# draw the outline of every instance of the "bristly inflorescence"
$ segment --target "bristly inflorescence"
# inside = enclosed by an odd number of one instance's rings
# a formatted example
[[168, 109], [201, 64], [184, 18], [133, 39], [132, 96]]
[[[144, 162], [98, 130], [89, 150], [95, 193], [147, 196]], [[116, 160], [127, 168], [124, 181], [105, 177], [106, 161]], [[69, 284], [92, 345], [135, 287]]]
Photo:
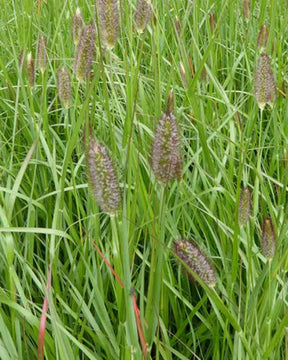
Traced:
[[59, 70], [57, 76], [57, 86], [59, 98], [63, 106], [67, 109], [71, 100], [71, 86], [70, 77], [67, 68], [63, 66]]
[[274, 106], [276, 99], [276, 86], [273, 74], [271, 68], [269, 56], [265, 53], [261, 54], [261, 55], [257, 65], [255, 77], [255, 96], [259, 107], [262, 111], [267, 103], [272, 107]]
[[34, 85], [35, 77], [35, 72], [34, 61], [32, 57], [32, 53], [30, 52], [29, 52], [26, 59], [26, 73], [28, 82], [30, 89], [32, 89]]
[[46, 45], [47, 45], [45, 36], [44, 35], [40, 35], [38, 40], [37, 47], [37, 61], [38, 67], [40, 70], [42, 74], [44, 74], [47, 64], [47, 50]]
[[87, 78], [91, 71], [93, 57], [95, 52], [95, 31], [94, 27], [91, 23], [90, 25], [86, 26], [81, 33], [81, 37], [77, 49], [75, 61], [75, 72], [77, 80], [81, 82], [85, 80], [86, 76]]
[[104, 43], [108, 49], [112, 49], [115, 45], [118, 37], [119, 27], [119, 16], [118, 5], [117, 0], [96, 0], [97, 7], [100, 18], [100, 30], [102, 37]]
[[[189, 241], [181, 239], [181, 240], [175, 242], [175, 253], [200, 279], [210, 287], [214, 287], [216, 284], [216, 277], [215, 272], [209, 261], [197, 245]], [[193, 275], [191, 275], [193, 279]]]
[[264, 256], [269, 260], [271, 260], [274, 256], [276, 248], [276, 240], [274, 227], [271, 218], [268, 217], [264, 219], [262, 227], [262, 251]]
[[238, 213], [238, 217], [239, 225], [243, 225], [248, 222], [251, 212], [252, 204], [251, 199], [251, 195], [250, 191], [248, 187], [245, 188], [241, 190], [239, 205]]
[[258, 35], [257, 41], [257, 45], [259, 49], [260, 52], [263, 52], [265, 50], [267, 43], [269, 35], [269, 33], [267, 25], [264, 23], [261, 27], [261, 28]]
[[82, 31], [84, 26], [84, 24], [80, 9], [80, 8], [77, 7], [76, 11], [73, 17], [72, 24], [72, 33], [74, 45], [77, 46], [80, 40]]
[[89, 180], [92, 188], [93, 194], [100, 207], [102, 211], [110, 215], [114, 215], [119, 208], [121, 202], [120, 195], [119, 185], [112, 162], [105, 147], [100, 145], [96, 143], [95, 139], [90, 135], [88, 151], [86, 153], [88, 168]]
[[176, 119], [172, 112], [173, 110], [173, 92], [171, 92], [169, 96], [166, 113], [163, 116], [158, 123], [154, 140], [152, 155], [152, 166], [156, 179], [165, 184], [177, 178], [180, 179], [182, 170], [182, 161], [180, 151], [180, 145], [178, 128], [176, 123]]
[[142, 34], [147, 25], [150, 19], [151, 13], [151, 4], [150, 0], [138, 0], [137, 5], [135, 19], [137, 32]]

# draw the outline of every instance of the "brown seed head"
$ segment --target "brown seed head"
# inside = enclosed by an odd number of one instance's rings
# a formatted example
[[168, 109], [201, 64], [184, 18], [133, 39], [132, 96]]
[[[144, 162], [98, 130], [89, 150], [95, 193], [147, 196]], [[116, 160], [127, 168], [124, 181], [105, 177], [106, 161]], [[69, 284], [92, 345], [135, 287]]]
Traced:
[[243, 0], [243, 11], [244, 19], [247, 20], [250, 18], [251, 13], [250, 0]]
[[170, 93], [167, 107], [167, 111], [159, 121], [158, 123], [154, 140], [152, 156], [152, 168], [157, 179], [164, 184], [166, 184], [176, 178], [180, 179], [182, 171], [182, 161], [180, 153], [180, 148], [179, 135], [175, 117], [172, 113], [173, 105], [173, 93]]
[[[177, 255], [200, 279], [210, 287], [214, 287], [216, 284], [216, 278], [214, 270], [207, 258], [196, 244], [186, 240], [180, 240], [175, 242], [175, 252]], [[193, 279], [193, 275], [191, 275]]]
[[57, 76], [57, 85], [59, 98], [63, 106], [67, 109], [71, 100], [71, 86], [70, 77], [67, 68], [63, 66], [59, 70]]
[[80, 9], [80, 8], [77, 7], [76, 11], [73, 17], [72, 24], [72, 31], [73, 41], [75, 45], [76, 46], [77, 46], [79, 42], [81, 37], [81, 33], [84, 26], [84, 24]]
[[95, 199], [98, 203], [102, 211], [110, 215], [114, 215], [119, 208], [121, 202], [120, 197], [119, 185], [112, 162], [109, 156], [105, 147], [100, 145], [96, 143], [95, 139], [90, 135], [88, 152], [86, 153], [88, 168], [88, 173], [90, 182]]
[[77, 80], [81, 82], [85, 80], [86, 77], [90, 74], [92, 65], [92, 61], [95, 51], [95, 30], [92, 24], [90, 24], [83, 29], [79, 43], [77, 47], [75, 62], [75, 72]]
[[119, 17], [117, 0], [95, 0], [98, 7], [98, 12], [100, 16], [100, 28], [102, 36], [103, 41], [107, 48], [110, 49], [114, 48], [118, 37], [119, 25]]
[[38, 40], [37, 49], [37, 61], [38, 67], [40, 70], [42, 74], [44, 74], [47, 64], [47, 52], [46, 43], [46, 39], [44, 35], [40, 35]]
[[143, 32], [147, 25], [150, 19], [151, 11], [151, 5], [150, 0], [138, 0], [136, 11], [135, 21], [136, 23], [136, 28], [138, 33], [143, 33]]
[[257, 45], [259, 49], [260, 52], [263, 52], [265, 49], [267, 44], [268, 36], [269, 38], [269, 33], [267, 25], [264, 23], [261, 28], [258, 35], [257, 41]]
[[209, 15], [209, 19], [211, 32], [213, 35], [216, 27], [216, 17], [214, 13], [210, 13]]
[[248, 222], [251, 212], [252, 203], [251, 200], [251, 194], [249, 188], [245, 187], [247, 188], [242, 189], [240, 196], [239, 206], [238, 213], [238, 217], [239, 225], [243, 225]]
[[27, 78], [30, 89], [33, 89], [35, 78], [35, 74], [34, 61], [32, 57], [32, 53], [30, 52], [29, 52], [26, 59], [26, 70]]
[[274, 228], [272, 221], [272, 219], [268, 217], [269, 218], [265, 218], [262, 227], [262, 251], [264, 256], [270, 260], [272, 259], [275, 253], [276, 247], [276, 240]]
[[267, 103], [272, 107], [274, 106], [276, 99], [276, 86], [273, 74], [271, 68], [269, 56], [263, 52], [261, 55], [257, 65], [255, 77], [255, 96], [259, 107], [262, 111]]

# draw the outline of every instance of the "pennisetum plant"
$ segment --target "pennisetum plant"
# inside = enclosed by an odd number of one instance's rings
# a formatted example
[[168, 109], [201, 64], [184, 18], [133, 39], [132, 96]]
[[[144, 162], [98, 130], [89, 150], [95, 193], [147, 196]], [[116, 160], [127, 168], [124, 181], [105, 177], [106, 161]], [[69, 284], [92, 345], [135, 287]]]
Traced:
[[63, 106], [67, 109], [71, 100], [71, 85], [69, 73], [66, 67], [62, 66], [58, 71], [57, 78], [57, 83], [58, 95], [61, 102]]
[[35, 78], [35, 72], [34, 61], [32, 57], [32, 53], [30, 52], [29, 52], [26, 59], [26, 72], [28, 83], [29, 86], [31, 90], [33, 89]]
[[272, 221], [273, 220], [269, 217], [268, 217], [264, 219], [262, 227], [262, 252], [265, 257], [270, 261], [274, 256], [276, 248], [276, 239], [274, 227]]
[[238, 219], [239, 225], [243, 225], [248, 222], [251, 212], [252, 204], [250, 191], [248, 187], [244, 188], [243, 188], [241, 192], [240, 197], [238, 212]]
[[182, 170], [182, 161], [180, 153], [180, 147], [179, 134], [176, 119], [173, 113], [174, 107], [174, 98], [173, 91], [171, 91], [168, 98], [167, 110], [158, 123], [154, 140], [152, 155], [152, 166], [156, 179], [165, 185], [176, 178], [180, 179]]
[[113, 49], [116, 43], [118, 37], [119, 27], [119, 17], [118, 4], [117, 0], [96, 0], [96, 4], [98, 12], [100, 19], [100, 34], [101, 32], [103, 42], [108, 49]]
[[89, 181], [95, 199], [99, 205], [102, 211], [110, 215], [114, 215], [119, 208], [121, 200], [118, 180], [116, 176], [115, 170], [112, 162], [105, 147], [97, 143], [94, 137], [90, 134], [88, 147], [86, 151], [86, 156], [87, 160]]
[[274, 106], [276, 99], [276, 86], [273, 74], [271, 68], [269, 56], [265, 53], [261, 53], [257, 66], [254, 80], [255, 84], [255, 96], [259, 107], [262, 111], [267, 103], [272, 107]]
[[136, 11], [135, 15], [136, 29], [138, 33], [143, 33], [143, 32], [147, 25], [150, 19], [151, 13], [151, 4], [150, 0], [138, 0], [137, 5]]
[[73, 42], [75, 46], [77, 46], [80, 40], [83, 27], [84, 27], [84, 24], [81, 12], [79, 7], [77, 7], [76, 11], [73, 17], [72, 24], [72, 32]]
[[158, 123], [154, 140], [152, 154], [152, 168], [156, 179], [161, 183], [159, 199], [157, 199], [158, 205], [158, 211], [157, 224], [155, 224], [156, 234], [152, 244], [151, 263], [150, 268], [149, 287], [147, 299], [146, 312], [146, 320], [148, 325], [147, 338], [149, 346], [152, 345], [153, 340], [157, 326], [159, 306], [162, 282], [162, 270], [164, 258], [165, 230], [166, 198], [166, 192], [168, 183], [177, 178], [180, 179], [182, 171], [182, 161], [180, 153], [180, 143], [178, 130], [175, 116], [173, 115], [174, 107], [174, 98], [173, 91], [171, 91], [168, 98], [166, 113], [162, 117]]
[[[190, 241], [185, 240], [181, 239], [181, 240], [175, 242], [175, 253], [187, 266], [194, 273], [208, 286], [213, 287], [216, 285], [216, 279], [215, 272], [208, 259], [198, 246]], [[191, 275], [194, 280], [193, 273]]]
[[85, 80], [91, 72], [92, 62], [95, 51], [95, 31], [94, 27], [91, 23], [90, 25], [86, 26], [81, 33], [80, 41], [77, 47], [75, 62], [75, 73], [77, 80], [81, 82]]
[[37, 65], [43, 75], [45, 71], [47, 64], [47, 56], [46, 39], [44, 35], [40, 35], [38, 40], [37, 47]]

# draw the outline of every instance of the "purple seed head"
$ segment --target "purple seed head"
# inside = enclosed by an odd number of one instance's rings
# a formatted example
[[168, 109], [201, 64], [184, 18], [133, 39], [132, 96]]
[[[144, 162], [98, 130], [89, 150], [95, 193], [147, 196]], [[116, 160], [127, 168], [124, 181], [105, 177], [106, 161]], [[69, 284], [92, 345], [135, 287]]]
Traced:
[[247, 20], [249, 19], [251, 12], [250, 0], [243, 0], [243, 11], [244, 19]]
[[35, 74], [34, 61], [32, 57], [32, 53], [30, 52], [29, 52], [26, 59], [26, 70], [27, 78], [30, 89], [33, 89], [35, 78]]
[[75, 62], [75, 72], [77, 80], [81, 82], [85, 80], [86, 77], [90, 74], [92, 65], [92, 61], [95, 51], [95, 31], [94, 27], [91, 23], [83, 29], [79, 43], [77, 47]]
[[249, 219], [251, 212], [252, 203], [251, 200], [251, 194], [249, 188], [245, 187], [247, 188], [242, 189], [240, 196], [239, 206], [238, 213], [238, 217], [239, 225], [243, 225], [247, 223]]
[[269, 33], [267, 25], [264, 23], [261, 28], [258, 35], [257, 41], [257, 45], [259, 49], [260, 52], [264, 51], [266, 47], [269, 35]]
[[[175, 253], [200, 279], [210, 287], [214, 287], [216, 284], [216, 276], [214, 270], [206, 256], [203, 253], [196, 244], [186, 240], [180, 240], [175, 242]], [[190, 276], [194, 279], [192, 275]]]
[[44, 35], [40, 35], [38, 40], [37, 47], [37, 61], [38, 67], [40, 70], [42, 74], [44, 74], [47, 64], [47, 54], [46, 43], [46, 39]]
[[119, 28], [119, 17], [117, 0], [95, 0], [98, 8], [98, 12], [100, 17], [100, 26], [102, 37], [104, 43], [108, 49], [113, 49], [117, 40], [118, 36]]
[[261, 55], [257, 65], [255, 77], [254, 81], [255, 83], [255, 96], [259, 107], [262, 111], [267, 103], [272, 107], [274, 106], [276, 99], [276, 86], [273, 74], [271, 68], [269, 56], [265, 53], [261, 54]]
[[173, 93], [171, 92], [168, 99], [167, 107], [167, 111], [159, 121], [158, 123], [154, 140], [152, 155], [152, 166], [156, 179], [165, 184], [177, 178], [180, 179], [182, 170], [182, 161], [180, 153], [180, 146], [179, 135], [175, 117], [172, 112], [174, 106]]
[[143, 33], [143, 32], [147, 25], [150, 19], [151, 11], [151, 4], [149, 0], [138, 0], [136, 11], [135, 21], [136, 23], [136, 29], [138, 33]]
[[274, 228], [271, 218], [268, 217], [264, 219], [262, 227], [262, 250], [263, 254], [268, 260], [272, 259], [275, 253], [276, 247], [276, 240]]
[[84, 24], [80, 9], [77, 7], [76, 11], [73, 17], [72, 24], [72, 31], [73, 41], [75, 45], [76, 46], [77, 46], [80, 40], [82, 30], [84, 26]]
[[119, 208], [120, 204], [120, 193], [118, 181], [115, 172], [112, 162], [105, 147], [100, 145], [96, 143], [95, 139], [90, 136], [89, 147], [86, 155], [87, 157], [88, 170], [89, 178], [93, 194], [100, 207], [102, 211], [111, 215], [114, 215]]
[[63, 66], [59, 70], [57, 76], [57, 85], [59, 98], [63, 106], [67, 109], [71, 100], [71, 86], [70, 77], [67, 68]]

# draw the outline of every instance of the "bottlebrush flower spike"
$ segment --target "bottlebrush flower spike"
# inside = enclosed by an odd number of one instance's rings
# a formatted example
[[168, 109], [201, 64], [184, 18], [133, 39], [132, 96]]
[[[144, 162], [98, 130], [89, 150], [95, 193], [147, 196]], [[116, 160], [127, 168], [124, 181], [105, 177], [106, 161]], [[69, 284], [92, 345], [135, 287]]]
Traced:
[[242, 189], [240, 196], [239, 206], [238, 213], [238, 220], [240, 225], [243, 225], [248, 222], [251, 212], [252, 203], [251, 202], [251, 194], [249, 188], [245, 187], [247, 188]]
[[248, 20], [250, 16], [251, 12], [250, 4], [250, 0], [243, 0], [243, 13], [245, 20]]
[[[185, 240], [180, 240], [175, 242], [175, 252], [178, 257], [183, 260], [186, 265], [204, 282], [210, 287], [214, 287], [216, 284], [216, 278], [215, 273], [210, 263], [207, 258], [202, 252], [197, 245], [189, 241]], [[191, 275], [193, 279], [193, 275]]]
[[143, 33], [143, 32], [147, 25], [150, 19], [151, 11], [151, 4], [149, 0], [138, 0], [136, 11], [135, 21], [136, 23], [136, 28], [138, 33]]
[[255, 77], [255, 96], [259, 107], [262, 111], [267, 103], [272, 107], [274, 106], [276, 99], [276, 86], [271, 68], [269, 56], [265, 53], [261, 54], [261, 55], [257, 65]]
[[266, 219], [265, 217], [262, 227], [262, 251], [264, 256], [270, 260], [272, 259], [275, 253], [276, 245], [276, 240], [274, 228], [271, 218], [267, 217]]
[[32, 53], [30, 51], [27, 56], [26, 63], [26, 70], [27, 78], [30, 89], [32, 89], [34, 85], [35, 77], [35, 72], [34, 61], [32, 57]]
[[59, 70], [57, 76], [57, 85], [59, 98], [63, 106], [67, 109], [71, 100], [71, 86], [70, 77], [67, 68], [63, 66]]
[[216, 17], [214, 13], [210, 13], [209, 15], [209, 19], [211, 32], [213, 35], [216, 27]]
[[98, 11], [100, 18], [100, 25], [102, 37], [104, 43], [108, 49], [114, 48], [116, 42], [118, 37], [119, 25], [119, 20], [118, 7], [117, 0], [95, 0], [98, 5]]
[[95, 30], [92, 24], [90, 24], [83, 29], [79, 43], [77, 47], [75, 62], [75, 72], [77, 80], [81, 82], [85, 80], [85, 79], [89, 74], [91, 70], [92, 65], [92, 61], [95, 51]]
[[259, 49], [260, 52], [264, 51], [266, 47], [268, 38], [269, 37], [269, 33], [268, 28], [265, 23], [264, 23], [261, 28], [258, 35], [257, 41], [257, 45]]
[[175, 117], [172, 112], [174, 106], [173, 93], [171, 90], [168, 100], [167, 111], [159, 121], [156, 131], [153, 147], [152, 156], [152, 166], [156, 179], [165, 184], [166, 184], [176, 178], [181, 178], [182, 165], [182, 161], [180, 153], [180, 147], [178, 130]]
[[119, 208], [120, 204], [120, 195], [119, 186], [113, 165], [107, 152], [105, 147], [100, 145], [96, 143], [95, 139], [90, 135], [89, 148], [86, 155], [87, 159], [89, 178], [94, 196], [100, 207], [102, 211], [106, 212], [110, 215], [114, 215]]
[[46, 39], [44, 35], [40, 35], [38, 40], [37, 49], [37, 61], [38, 67], [40, 70], [42, 74], [44, 74], [47, 64], [47, 54], [46, 43]]
[[77, 7], [76, 11], [73, 17], [72, 24], [72, 31], [73, 41], [75, 45], [76, 46], [77, 46], [81, 37], [81, 33], [84, 26], [84, 24], [80, 9], [80, 8]]

